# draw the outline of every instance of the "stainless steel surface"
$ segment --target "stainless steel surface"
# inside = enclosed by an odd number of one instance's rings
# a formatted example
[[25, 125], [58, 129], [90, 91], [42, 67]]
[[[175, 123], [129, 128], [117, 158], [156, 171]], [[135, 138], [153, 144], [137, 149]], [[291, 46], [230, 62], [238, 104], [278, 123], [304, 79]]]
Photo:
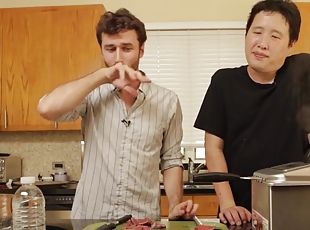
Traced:
[[310, 223], [309, 212], [310, 214], [310, 165], [306, 165], [301, 163], [291, 163], [257, 171], [253, 174], [263, 178], [263, 181], [252, 180], [252, 221], [253, 229], [258, 230], [278, 230], [305, 229], [309, 229]]
[[267, 183], [271, 185], [285, 186], [298, 185], [310, 185], [310, 165], [309, 163], [299, 162], [294, 162], [290, 163], [276, 166], [269, 168], [259, 170], [255, 172], [254, 173], [254, 177], [258, 177], [262, 179], [262, 182]]
[[10, 179], [13, 179], [20, 178], [22, 174], [21, 175], [22, 167], [22, 161], [20, 157], [9, 155], [10, 156], [6, 156], [0, 157], [0, 182], [6, 182]]
[[194, 181], [194, 175], [198, 174], [200, 170], [201, 169], [205, 167], [205, 163], [204, 165], [203, 163], [199, 164], [195, 169], [195, 165], [193, 160], [189, 157], [188, 160], [189, 160], [188, 163], [188, 181], [189, 183], [193, 183]]
[[[214, 189], [214, 185], [212, 184], [198, 184], [192, 183], [194, 184], [184, 184], [183, 187], [184, 190], [205, 190], [207, 189], [212, 190]], [[160, 187], [160, 189], [164, 189], [164, 185], [161, 184]]]
[[194, 167], [194, 162], [189, 156], [188, 161], [189, 159], [188, 164], [188, 182], [193, 183]]
[[214, 189], [214, 186], [210, 184], [185, 184], [184, 186], [183, 184], [183, 189]]
[[205, 166], [205, 164], [204, 163], [200, 163], [194, 170], [195, 175], [196, 174], [199, 173], [200, 169], [204, 168]]

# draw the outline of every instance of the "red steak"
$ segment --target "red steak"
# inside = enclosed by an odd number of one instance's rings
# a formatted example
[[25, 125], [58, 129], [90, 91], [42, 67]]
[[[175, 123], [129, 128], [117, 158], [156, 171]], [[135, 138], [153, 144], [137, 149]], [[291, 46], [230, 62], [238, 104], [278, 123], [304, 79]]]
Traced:
[[123, 230], [148, 230], [159, 229], [163, 229], [167, 227], [164, 224], [158, 223], [153, 220], [149, 218], [140, 219], [130, 218], [132, 219], [128, 220], [126, 224], [124, 225]]

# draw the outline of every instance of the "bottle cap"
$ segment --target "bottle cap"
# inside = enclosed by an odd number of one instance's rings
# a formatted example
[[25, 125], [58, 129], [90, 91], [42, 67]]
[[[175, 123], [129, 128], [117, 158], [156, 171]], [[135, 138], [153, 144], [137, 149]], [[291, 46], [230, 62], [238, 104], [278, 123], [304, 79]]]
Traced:
[[21, 177], [20, 181], [22, 185], [23, 184], [34, 184], [35, 182], [35, 177]]

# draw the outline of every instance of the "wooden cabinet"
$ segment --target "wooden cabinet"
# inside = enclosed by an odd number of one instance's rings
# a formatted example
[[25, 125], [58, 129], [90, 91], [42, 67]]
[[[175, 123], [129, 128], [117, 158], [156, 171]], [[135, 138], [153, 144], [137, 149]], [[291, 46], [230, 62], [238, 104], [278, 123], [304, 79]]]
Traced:
[[310, 12], [310, 3], [308, 2], [296, 2], [296, 4], [298, 7], [300, 11], [302, 20], [300, 34], [299, 33], [299, 38], [296, 44], [295, 45], [293, 53], [299, 53], [303, 52], [310, 53], [310, 16], [309, 18]]
[[[219, 208], [218, 201], [216, 195], [186, 195], [184, 196], [183, 197], [183, 201], [189, 200], [193, 200], [193, 202], [199, 204], [199, 207], [197, 211], [197, 216], [212, 218], [213, 218], [217, 216], [218, 208]], [[167, 217], [169, 213], [169, 208], [167, 196], [161, 196], [161, 204], [160, 202], [161, 210], [161, 216], [163, 217]]]
[[2, 74], [1, 76], [2, 68], [2, 41], [1, 43], [2, 39], [2, 31], [3, 23], [1, 23], [3, 21], [2, 16], [3, 12], [0, 10], [0, 39], [1, 37], [0, 42], [0, 131], [1, 129], [1, 124], [4, 124], [5, 120], [4, 119], [4, 111], [1, 109], [3, 108], [2, 103]]
[[199, 204], [199, 207], [197, 213], [198, 216], [215, 217], [216, 217], [218, 212], [219, 206], [218, 199], [216, 195], [196, 195], [194, 196], [193, 197], [193, 202]]
[[21, 8], [1, 9], [1, 19], [0, 26], [2, 45], [1, 54], [1, 118], [0, 131], [12, 131], [49, 130], [60, 129], [73, 130], [80, 129], [80, 122], [60, 123], [58, 124], [42, 119], [37, 111], [37, 104], [40, 98], [58, 85], [81, 77], [97, 69], [102, 65], [101, 58], [100, 48], [96, 40], [95, 28], [98, 21], [104, 10], [103, 5], [85, 5], [81, 6], [41, 7]]

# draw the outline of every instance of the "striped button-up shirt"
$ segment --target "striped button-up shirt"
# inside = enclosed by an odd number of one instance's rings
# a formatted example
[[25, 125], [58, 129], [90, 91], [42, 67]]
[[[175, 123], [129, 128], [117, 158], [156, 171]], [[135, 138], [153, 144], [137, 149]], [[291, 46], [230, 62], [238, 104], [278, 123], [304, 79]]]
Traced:
[[71, 217], [77, 219], [115, 219], [131, 213], [136, 218], [150, 217], [156, 219], [160, 219], [159, 163], [162, 170], [177, 166], [182, 166], [180, 147], [182, 136], [182, 114], [177, 94], [153, 83], [141, 83], [136, 101], [128, 111], [123, 101], [119, 98], [118, 93], [111, 84], [102, 85], [90, 93], [82, 104], [70, 113], [63, 116], [60, 120], [71, 120], [81, 115], [83, 119], [83, 129], [85, 140], [85, 151], [82, 174], [78, 184], [73, 206]]

